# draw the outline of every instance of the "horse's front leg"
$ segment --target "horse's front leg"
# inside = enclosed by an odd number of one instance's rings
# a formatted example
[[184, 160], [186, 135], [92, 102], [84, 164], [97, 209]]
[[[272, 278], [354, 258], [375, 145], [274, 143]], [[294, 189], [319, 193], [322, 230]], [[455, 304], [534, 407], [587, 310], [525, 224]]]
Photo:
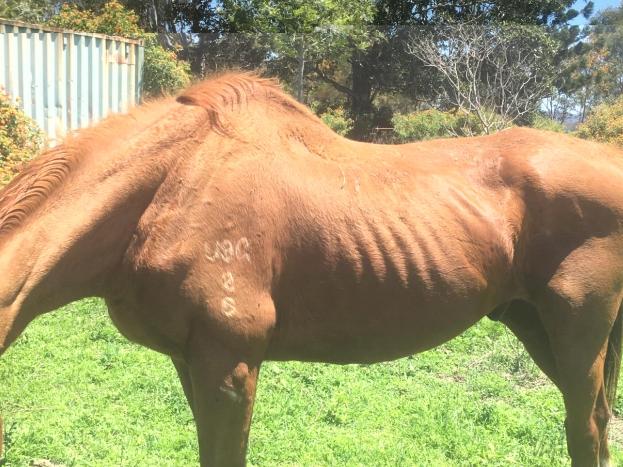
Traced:
[[192, 388], [191, 396], [193, 400], [192, 406], [196, 423], [200, 450], [201, 467], [214, 466], [244, 466], [250, 425], [260, 363], [260, 359], [234, 351], [219, 343], [207, 338], [193, 343], [187, 364]]
[[183, 390], [190, 408], [194, 415], [194, 400], [192, 388], [192, 382], [190, 376], [190, 372], [186, 362], [180, 359], [176, 358], [172, 358], [172, 361], [176, 370]]

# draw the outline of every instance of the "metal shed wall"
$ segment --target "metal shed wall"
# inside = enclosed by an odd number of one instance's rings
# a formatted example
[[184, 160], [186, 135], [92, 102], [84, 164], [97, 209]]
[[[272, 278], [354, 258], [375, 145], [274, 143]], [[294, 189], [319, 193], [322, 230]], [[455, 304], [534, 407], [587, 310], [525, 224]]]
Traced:
[[55, 145], [68, 131], [86, 127], [112, 113], [124, 112], [141, 100], [143, 47], [140, 41], [89, 33], [81, 33], [0, 19], [0, 85], [25, 112], [34, 119], [49, 137], [50, 143]]

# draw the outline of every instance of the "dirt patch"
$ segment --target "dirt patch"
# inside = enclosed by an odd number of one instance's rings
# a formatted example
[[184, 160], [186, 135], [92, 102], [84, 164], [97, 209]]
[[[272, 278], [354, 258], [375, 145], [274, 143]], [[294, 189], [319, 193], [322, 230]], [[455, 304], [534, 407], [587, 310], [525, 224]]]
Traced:
[[64, 465], [60, 464], [56, 464], [48, 460], [44, 459], [34, 459], [36, 460], [32, 460], [28, 467], [65, 467]]
[[609, 430], [608, 437], [610, 442], [615, 443], [621, 447], [623, 444], [623, 418], [613, 416], [610, 421], [609, 426]]

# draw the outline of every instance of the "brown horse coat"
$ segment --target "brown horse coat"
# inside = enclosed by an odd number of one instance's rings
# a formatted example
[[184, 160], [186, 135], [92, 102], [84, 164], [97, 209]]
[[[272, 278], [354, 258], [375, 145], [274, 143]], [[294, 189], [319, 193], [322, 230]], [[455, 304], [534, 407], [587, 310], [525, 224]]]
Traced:
[[[226, 75], [188, 89], [177, 100], [167, 99], [96, 126], [37, 159], [0, 194], [0, 354], [35, 316], [78, 298], [96, 295], [105, 298], [115, 325], [131, 340], [172, 356], [198, 425], [202, 465], [243, 465], [258, 371], [264, 359], [292, 359], [333, 362], [373, 362], [399, 357], [440, 345], [490, 313], [507, 324], [563, 393], [567, 410], [567, 437], [574, 465], [596, 465], [607, 460], [607, 425], [618, 363], [604, 374], [608, 341], [619, 311], [623, 288], [623, 160], [618, 150], [558, 134], [518, 128], [479, 138], [438, 140], [397, 146], [364, 144], [346, 140], [327, 129], [313, 114], [265, 80], [246, 75]], [[617, 325], [610, 344], [619, 337]]]

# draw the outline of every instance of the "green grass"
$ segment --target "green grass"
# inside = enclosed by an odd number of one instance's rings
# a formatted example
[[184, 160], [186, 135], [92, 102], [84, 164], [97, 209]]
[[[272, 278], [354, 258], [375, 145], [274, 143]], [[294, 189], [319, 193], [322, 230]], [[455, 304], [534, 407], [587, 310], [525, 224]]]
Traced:
[[[525, 355], [519, 343], [501, 325], [486, 320], [444, 346], [416, 356], [384, 364], [342, 366], [296, 363], [267, 363], [263, 366], [250, 443], [249, 463], [258, 466], [287, 465], [388, 465], [454, 466], [459, 465], [568, 465], [563, 430], [564, 413], [560, 396]], [[0, 410], [5, 419], [6, 466], [26, 466], [35, 458], [69, 466], [182, 466], [198, 464], [194, 425], [173, 368], [167, 358], [126, 341], [111, 325], [103, 305], [99, 300], [84, 300], [41, 318], [34, 322], [0, 361]], [[623, 454], [615, 443], [613, 447], [615, 462], [621, 464]]]

